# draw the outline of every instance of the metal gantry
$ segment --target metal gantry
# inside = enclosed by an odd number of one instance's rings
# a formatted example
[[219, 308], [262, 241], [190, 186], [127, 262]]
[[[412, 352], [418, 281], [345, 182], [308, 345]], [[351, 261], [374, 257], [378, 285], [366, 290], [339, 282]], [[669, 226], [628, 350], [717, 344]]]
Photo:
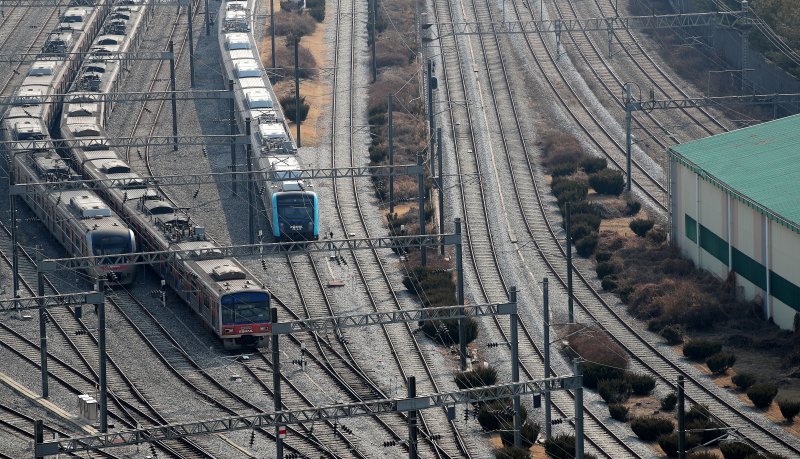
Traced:
[[[286, 425], [308, 423], [364, 416], [375, 416], [392, 413], [451, 407], [524, 396], [533, 396], [552, 391], [569, 390], [579, 391], [582, 387], [582, 376], [574, 375], [479, 387], [457, 391], [425, 395], [412, 398], [397, 398], [332, 405], [295, 410], [282, 410], [277, 412], [206, 420], [188, 423], [174, 424], [52, 441], [35, 441], [35, 454], [37, 458], [52, 455], [72, 453], [161, 441], [173, 440], [193, 436]], [[576, 417], [576, 430], [582, 419]], [[37, 431], [44, 428], [41, 424], [36, 424]]]
[[800, 94], [795, 93], [781, 94], [755, 94], [735, 96], [721, 96], [678, 99], [653, 100], [636, 100], [632, 93], [632, 83], [625, 83], [624, 88], [625, 129], [626, 161], [626, 189], [630, 192], [632, 185], [632, 139], [631, 128], [634, 111], [647, 111], [669, 109], [680, 109], [714, 107], [733, 105], [771, 105], [775, 107], [779, 104], [800, 104]]

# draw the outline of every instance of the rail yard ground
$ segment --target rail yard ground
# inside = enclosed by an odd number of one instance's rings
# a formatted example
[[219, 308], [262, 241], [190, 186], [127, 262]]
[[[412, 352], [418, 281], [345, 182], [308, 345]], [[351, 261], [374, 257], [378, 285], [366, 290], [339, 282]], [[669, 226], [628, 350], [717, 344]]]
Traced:
[[[444, 36], [420, 52], [415, 41], [413, 1], [379, 2], [378, 83], [371, 86], [367, 1], [324, 1], [324, 20], [301, 41], [318, 72], [300, 83], [310, 108], [298, 157], [311, 168], [347, 168], [385, 162], [385, 97], [395, 92], [396, 162], [412, 162], [428, 146], [423, 69], [426, 58], [434, 58], [436, 123], [443, 130], [445, 215], [448, 233], [455, 217], [462, 218], [467, 303], [506, 302], [511, 286], [519, 288], [521, 379], [573, 374], [573, 357], [583, 357], [587, 379], [604, 367], [617, 373], [584, 394], [586, 452], [606, 459], [664, 456], [664, 448], [639, 430], [652, 414], [672, 424], [676, 411], [664, 407], [679, 374], [686, 377], [690, 404], [709, 405], [694, 421], [715, 431], [725, 425], [738, 427], [737, 436], [754, 447], [792, 457], [800, 454], [798, 423], [785, 423], [777, 403], [758, 411], [731, 378], [748, 371], [781, 386], [777, 399], [800, 398], [798, 336], [777, 330], [757, 317], [748, 304], [731, 300], [724, 283], [696, 271], [666, 245], [664, 146], [732, 129], [740, 122], [712, 109], [636, 114], [633, 193], [618, 192], [624, 160], [620, 87], [630, 80], [664, 98], [702, 94], [702, 82], [686, 83], [654, 49], [661, 47], [639, 32], [618, 31], [615, 56], [605, 57], [605, 35], [564, 33], [561, 50], [549, 34]], [[110, 410], [115, 429], [273, 411], [273, 364], [269, 350], [229, 352], [171, 289], [162, 304], [158, 276], [144, 268], [135, 287], [108, 292]], [[411, 324], [281, 338], [283, 403], [291, 409], [407, 395], [407, 376], [416, 376], [419, 394], [455, 390], [459, 363], [450, 346], [453, 336]], [[270, 290], [281, 319], [400, 310], [453, 303], [453, 250], [448, 247], [446, 260], [429, 253], [429, 270], [420, 270], [419, 253], [398, 254], [388, 250], [303, 254], [240, 261]], [[407, 418], [397, 414], [317, 422], [288, 429], [287, 452], [302, 457], [406, 458]], [[77, 393], [94, 391], [98, 348], [96, 315], [85, 307], [82, 320], [63, 307], [53, 311], [47, 324], [50, 342], [51, 401], [71, 413]], [[365, 177], [316, 182], [323, 233], [338, 239], [383, 236], [398, 232], [400, 219], [387, 219], [386, 185]], [[469, 412], [481, 406], [457, 406], [455, 421], [443, 410], [424, 410], [419, 419], [420, 457], [452, 458], [525, 457], [525, 452], [507, 450], [509, 424], [500, 422], [489, 432]], [[186, 210], [212, 241], [222, 244], [247, 244], [249, 204], [244, 189], [222, 180], [198, 187], [163, 187], [163, 196]], [[108, 457], [275, 457], [272, 429], [251, 430], [107, 450]], [[231, 161], [228, 146], [149, 147], [128, 152], [131, 168], [143, 176], [229, 171]], [[38, 319], [1, 313], [0, 356], [4, 374], [39, 394]], [[0, 457], [28, 457], [32, 419], [42, 418], [62, 436], [79, 434], [75, 424], [50, 415], [2, 385], [0, 389]], [[538, 5], [490, 0], [433, 0], [415, 4], [434, 22], [530, 20], [539, 18]], [[175, 40], [178, 89], [189, 89], [186, 8], [160, 7], [138, 51], [163, 51], [169, 39]], [[168, 102], [117, 104], [107, 127], [114, 137], [171, 135]], [[474, 363], [495, 369], [498, 382], [510, 381], [509, 325], [505, 318], [475, 321]], [[196, 88], [221, 89], [228, 77], [221, 69], [216, 27], [205, 37], [201, 2], [196, 2], [193, 22]], [[228, 102], [180, 101], [179, 132], [193, 136], [227, 134]], [[685, 341], [711, 338], [736, 355], [736, 362], [726, 374], [711, 374], [707, 363], [685, 359], [683, 346], [666, 342], [669, 327]], [[544, 1], [543, 17], [595, 17], [628, 10], [628, 1]], [[0, 49], [32, 28], [41, 30], [30, 49], [37, 49], [58, 18], [37, 21], [19, 6], [0, 21]], [[127, 71], [118, 90], [144, 92], [168, 88], [168, 71], [159, 61], [144, 61]], [[21, 247], [40, 248], [45, 257], [64, 256], [64, 250], [27, 209], [19, 209]], [[586, 256], [575, 257], [574, 314], [579, 325], [568, 324], [564, 240], [568, 236]], [[573, 434], [574, 397], [570, 392], [553, 393], [553, 418], [568, 421], [553, 425], [553, 434]], [[268, 5], [258, 1], [252, 13], [263, 62], [269, 67]], [[535, 458], [569, 456], [568, 443], [549, 441], [527, 451]], [[53, 288], [88, 290], [92, 284], [73, 272], [52, 276]], [[418, 228], [416, 205], [405, 201], [396, 208], [408, 233]], [[553, 346], [551, 374], [543, 374], [543, 323], [551, 326]], [[416, 177], [397, 179], [398, 198], [414, 201]], [[565, 201], [578, 210], [572, 235], [565, 234], [562, 216]], [[620, 422], [605, 400], [623, 396], [629, 422]], [[529, 396], [522, 401], [531, 422], [542, 425], [544, 415]], [[541, 280], [549, 277], [551, 316], [543, 321]], [[21, 80], [11, 69], [0, 69], [7, 96]], [[10, 295], [10, 260], [6, 256], [0, 280], [4, 299]], [[293, 92], [291, 77], [275, 84], [279, 97]], [[34, 261], [25, 259], [22, 279], [36, 280]], [[11, 253], [10, 235], [0, 232], [2, 255]], [[0, 205], [8, 205], [7, 179], [0, 182]], [[270, 232], [260, 206], [256, 226]], [[245, 160], [243, 148], [233, 160], [241, 169]], [[563, 147], [557, 156], [545, 145]], [[505, 405], [495, 419], [507, 419]]]

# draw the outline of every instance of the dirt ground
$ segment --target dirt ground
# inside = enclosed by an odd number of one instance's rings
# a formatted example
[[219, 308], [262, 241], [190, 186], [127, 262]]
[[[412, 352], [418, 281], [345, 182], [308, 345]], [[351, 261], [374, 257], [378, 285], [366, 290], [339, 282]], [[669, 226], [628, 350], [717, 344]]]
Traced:
[[[300, 91], [301, 97], [305, 97], [310, 106], [309, 112], [305, 121], [301, 123], [301, 146], [320, 146], [321, 126], [324, 120], [322, 116], [330, 105], [330, 85], [325, 77], [326, 69], [327, 43], [325, 37], [328, 23], [318, 23], [313, 34], [302, 38], [301, 46], [307, 48], [313, 55], [321, 69], [316, 78], [310, 80], [306, 79], [300, 79]], [[279, 82], [274, 85], [274, 90], [278, 98], [289, 95], [294, 93], [294, 80], [290, 79]], [[266, 36], [262, 41], [261, 52], [262, 62], [267, 62], [271, 60], [271, 50], [270, 37]], [[295, 123], [286, 120], [292, 135], [296, 137], [296, 128]], [[276, 11], [279, 10], [279, 2], [275, 1]]]
[[[706, 374], [719, 386], [735, 392], [744, 405], [753, 406], [745, 392], [741, 391], [732, 383], [731, 378], [738, 372], [748, 372], [754, 374], [763, 382], [773, 382], [778, 386], [779, 390], [775, 400], [788, 399], [800, 399], [800, 380], [790, 375], [797, 372], [798, 368], [787, 368], [783, 360], [783, 349], [779, 348], [766, 350], [727, 346], [727, 349], [736, 354], [737, 360], [733, 368], [724, 375], [712, 375], [706, 365], [698, 363], [696, 367]], [[769, 409], [764, 411], [765, 416], [783, 427], [788, 432], [800, 436], [800, 421], [796, 421], [792, 424], [788, 424], [783, 417], [777, 403], [773, 402]], [[742, 334], [742, 330], [720, 325], [711, 333], [697, 334], [693, 336], [714, 339], [723, 342], [729, 336], [736, 334]], [[757, 326], [749, 331], [750, 336], [767, 336], [775, 332], [775, 327], [764, 322], [761, 328]]]

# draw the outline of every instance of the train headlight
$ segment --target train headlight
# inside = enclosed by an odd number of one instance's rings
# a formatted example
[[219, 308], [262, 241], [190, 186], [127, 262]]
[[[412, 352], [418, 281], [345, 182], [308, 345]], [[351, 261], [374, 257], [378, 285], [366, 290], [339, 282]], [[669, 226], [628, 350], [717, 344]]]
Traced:
[[259, 330], [263, 332], [265, 331], [268, 331], [269, 329], [269, 327], [267, 326], [261, 326], [260, 325]]
[[231, 328], [224, 328], [223, 331], [223, 333], [232, 333], [234, 330]]

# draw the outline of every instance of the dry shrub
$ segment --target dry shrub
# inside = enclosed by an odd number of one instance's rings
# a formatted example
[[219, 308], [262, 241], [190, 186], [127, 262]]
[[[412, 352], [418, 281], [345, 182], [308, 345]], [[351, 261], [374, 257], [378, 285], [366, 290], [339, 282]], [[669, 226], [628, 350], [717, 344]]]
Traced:
[[566, 339], [573, 353], [587, 361], [616, 368], [626, 368], [628, 364], [629, 358], [625, 350], [617, 344], [609, 334], [603, 330], [579, 325], [571, 325], [566, 327], [564, 335], [568, 335]]
[[373, 115], [377, 113], [385, 113], [387, 108], [388, 96], [390, 93], [394, 94], [394, 101], [393, 101], [395, 113], [402, 112], [421, 113], [422, 103], [419, 98], [419, 85], [414, 81], [408, 84], [409, 80], [415, 77], [416, 69], [411, 66], [404, 66], [383, 70], [379, 75], [378, 81], [370, 86], [368, 106], [369, 114]]
[[393, 30], [383, 33], [376, 43], [376, 63], [379, 69], [386, 67], [403, 66], [409, 64], [412, 56], [408, 48], [399, 44], [403, 38], [401, 34]]
[[[294, 58], [294, 47], [276, 46], [276, 64], [279, 69], [273, 79], [275, 81], [279, 81], [283, 79], [293, 79], [295, 63]], [[298, 57], [300, 70], [299, 73], [300, 78], [307, 79], [315, 78], [318, 74], [318, 65], [312, 53], [305, 47], [301, 45], [298, 51]]]
[[275, 12], [275, 31], [276, 35], [283, 36], [293, 35], [302, 37], [303, 36], [313, 34], [316, 27], [316, 21], [311, 16], [294, 12], [282, 11]]
[[[402, 202], [416, 199], [418, 194], [418, 186], [416, 178], [403, 175], [395, 177], [394, 188], [395, 198], [396, 202]], [[414, 216], [416, 216], [416, 212], [414, 212]]]
[[544, 155], [544, 165], [550, 168], [561, 165], [571, 163], [577, 164], [587, 157], [578, 139], [571, 134], [558, 131], [549, 131], [542, 136], [541, 145]]

